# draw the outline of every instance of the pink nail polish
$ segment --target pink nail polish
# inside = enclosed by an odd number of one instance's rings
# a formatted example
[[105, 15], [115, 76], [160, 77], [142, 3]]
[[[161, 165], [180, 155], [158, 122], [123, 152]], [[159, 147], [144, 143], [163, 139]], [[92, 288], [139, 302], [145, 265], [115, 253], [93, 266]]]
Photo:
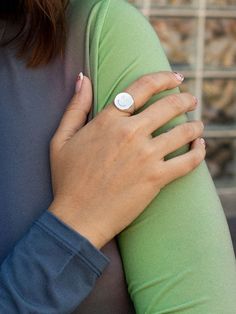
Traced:
[[83, 74], [84, 73], [80, 72], [77, 78], [75, 91], [77, 94], [80, 90], [82, 85], [83, 79]]
[[199, 104], [198, 103], [198, 98], [195, 96], [193, 96], [193, 97], [195, 101], [195, 105]]
[[205, 146], [206, 146], [206, 143], [204, 139], [202, 138], [200, 138], [200, 142]]
[[183, 74], [182, 74], [178, 72], [173, 72], [174, 76], [175, 74], [176, 79], [180, 81], [181, 82], [183, 82], [184, 78]]

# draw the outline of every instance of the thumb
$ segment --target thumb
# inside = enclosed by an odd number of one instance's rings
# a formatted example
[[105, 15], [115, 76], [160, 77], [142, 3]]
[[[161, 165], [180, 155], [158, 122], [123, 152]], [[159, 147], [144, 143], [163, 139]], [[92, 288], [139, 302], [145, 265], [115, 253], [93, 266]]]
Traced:
[[70, 139], [75, 133], [85, 125], [87, 118], [87, 116], [91, 108], [92, 100], [93, 97], [92, 92], [92, 86], [91, 82], [88, 77], [84, 76], [82, 72], [80, 72], [76, 84], [75, 90], [75, 94], [67, 107], [57, 130], [54, 136], [57, 138], [57, 143], [60, 142], [60, 146]]

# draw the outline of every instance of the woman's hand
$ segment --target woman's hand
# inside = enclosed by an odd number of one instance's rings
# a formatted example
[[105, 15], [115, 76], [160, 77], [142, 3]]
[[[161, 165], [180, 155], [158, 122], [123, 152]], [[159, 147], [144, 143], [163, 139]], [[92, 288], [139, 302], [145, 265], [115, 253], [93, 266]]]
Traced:
[[[150, 134], [175, 117], [196, 108], [197, 101], [195, 97], [186, 93], [170, 95], [156, 102], [141, 112], [131, 116], [126, 112], [120, 111], [111, 103], [91, 121], [84, 126], [92, 101], [92, 89], [90, 80], [85, 75], [80, 90], [76, 93], [68, 107], [56, 132], [51, 141], [50, 150], [52, 180], [54, 195], [54, 200], [50, 207], [51, 211], [62, 220], [85, 237], [99, 249], [133, 221], [144, 209], [166, 184], [186, 174], [198, 166], [205, 156], [205, 146], [200, 138], [203, 131], [203, 124], [199, 121], [188, 122], [178, 126], [154, 138]], [[159, 72], [143, 76], [136, 81], [125, 90], [131, 94], [135, 100], [135, 110], [141, 108], [154, 94], [167, 89], [171, 89], [181, 84], [181, 80], [174, 72]], [[190, 151], [180, 156], [165, 161], [164, 157], [189, 142], [193, 142]]]

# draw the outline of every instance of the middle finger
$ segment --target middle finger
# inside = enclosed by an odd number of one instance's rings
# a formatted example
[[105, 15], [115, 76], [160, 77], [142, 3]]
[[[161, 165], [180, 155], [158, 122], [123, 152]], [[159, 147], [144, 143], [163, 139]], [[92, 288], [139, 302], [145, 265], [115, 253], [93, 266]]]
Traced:
[[174, 118], [186, 112], [191, 111], [195, 109], [197, 105], [197, 98], [187, 93], [181, 93], [179, 94], [173, 94], [165, 97], [157, 101], [153, 104], [138, 114], [131, 117], [138, 125], [145, 135], [149, 135], [162, 126], [167, 123]]
[[156, 143], [158, 150], [162, 158], [163, 158], [167, 155], [175, 151], [185, 145], [191, 142], [197, 138], [202, 136], [204, 128], [202, 121], [196, 121], [192, 121], [181, 124], [176, 126], [170, 130], [155, 137], [151, 140], [154, 143]]

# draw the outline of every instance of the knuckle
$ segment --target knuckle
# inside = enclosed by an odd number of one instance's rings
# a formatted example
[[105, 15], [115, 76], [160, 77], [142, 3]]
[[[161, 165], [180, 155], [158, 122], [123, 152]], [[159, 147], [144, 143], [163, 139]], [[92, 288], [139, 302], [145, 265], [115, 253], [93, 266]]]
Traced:
[[157, 86], [157, 81], [152, 74], [147, 74], [149, 75], [143, 75], [140, 79], [140, 83], [145, 86], [147, 85], [151, 87], [152, 90], [156, 90]]
[[169, 143], [172, 143], [174, 138], [176, 137], [175, 128], [171, 129], [170, 129], [165, 132], [160, 134], [156, 139], [156, 143], [158, 144], [158, 154], [159, 156], [163, 156], [170, 148], [171, 144]]
[[145, 145], [147, 146], [142, 146], [142, 150], [141, 153], [142, 159], [146, 160], [153, 156], [154, 152], [154, 147], [151, 145]]
[[75, 110], [77, 106], [76, 107], [76, 103], [74, 99], [72, 99], [69, 105], [66, 107], [65, 112], [69, 112]]
[[73, 111], [79, 109], [80, 109], [81, 106], [79, 106], [78, 99], [77, 100], [77, 95], [74, 95], [67, 107], [66, 106], [65, 113], [68, 112]]
[[136, 129], [132, 124], [128, 124], [126, 123], [122, 125], [119, 131], [120, 135], [120, 138], [123, 140], [132, 141], [136, 134]]
[[168, 103], [175, 112], [180, 113], [178, 112], [182, 112], [184, 111], [184, 107], [180, 100], [180, 95], [178, 94], [172, 94], [167, 97], [167, 101]]
[[194, 123], [188, 122], [190, 123], [185, 123], [181, 125], [181, 130], [184, 135], [187, 139], [191, 139], [195, 137], [195, 128], [193, 124]]
[[108, 127], [109, 123], [112, 123], [112, 119], [114, 118], [114, 114], [112, 113], [111, 112], [107, 106], [105, 109], [104, 109], [93, 119], [97, 126], [99, 130]]
[[163, 151], [164, 147], [166, 147], [167, 143], [169, 143], [170, 139], [175, 135], [170, 131], [174, 129], [175, 128], [171, 128], [169, 129], [165, 132], [159, 135], [157, 139], [158, 143], [159, 150], [162, 151]]

